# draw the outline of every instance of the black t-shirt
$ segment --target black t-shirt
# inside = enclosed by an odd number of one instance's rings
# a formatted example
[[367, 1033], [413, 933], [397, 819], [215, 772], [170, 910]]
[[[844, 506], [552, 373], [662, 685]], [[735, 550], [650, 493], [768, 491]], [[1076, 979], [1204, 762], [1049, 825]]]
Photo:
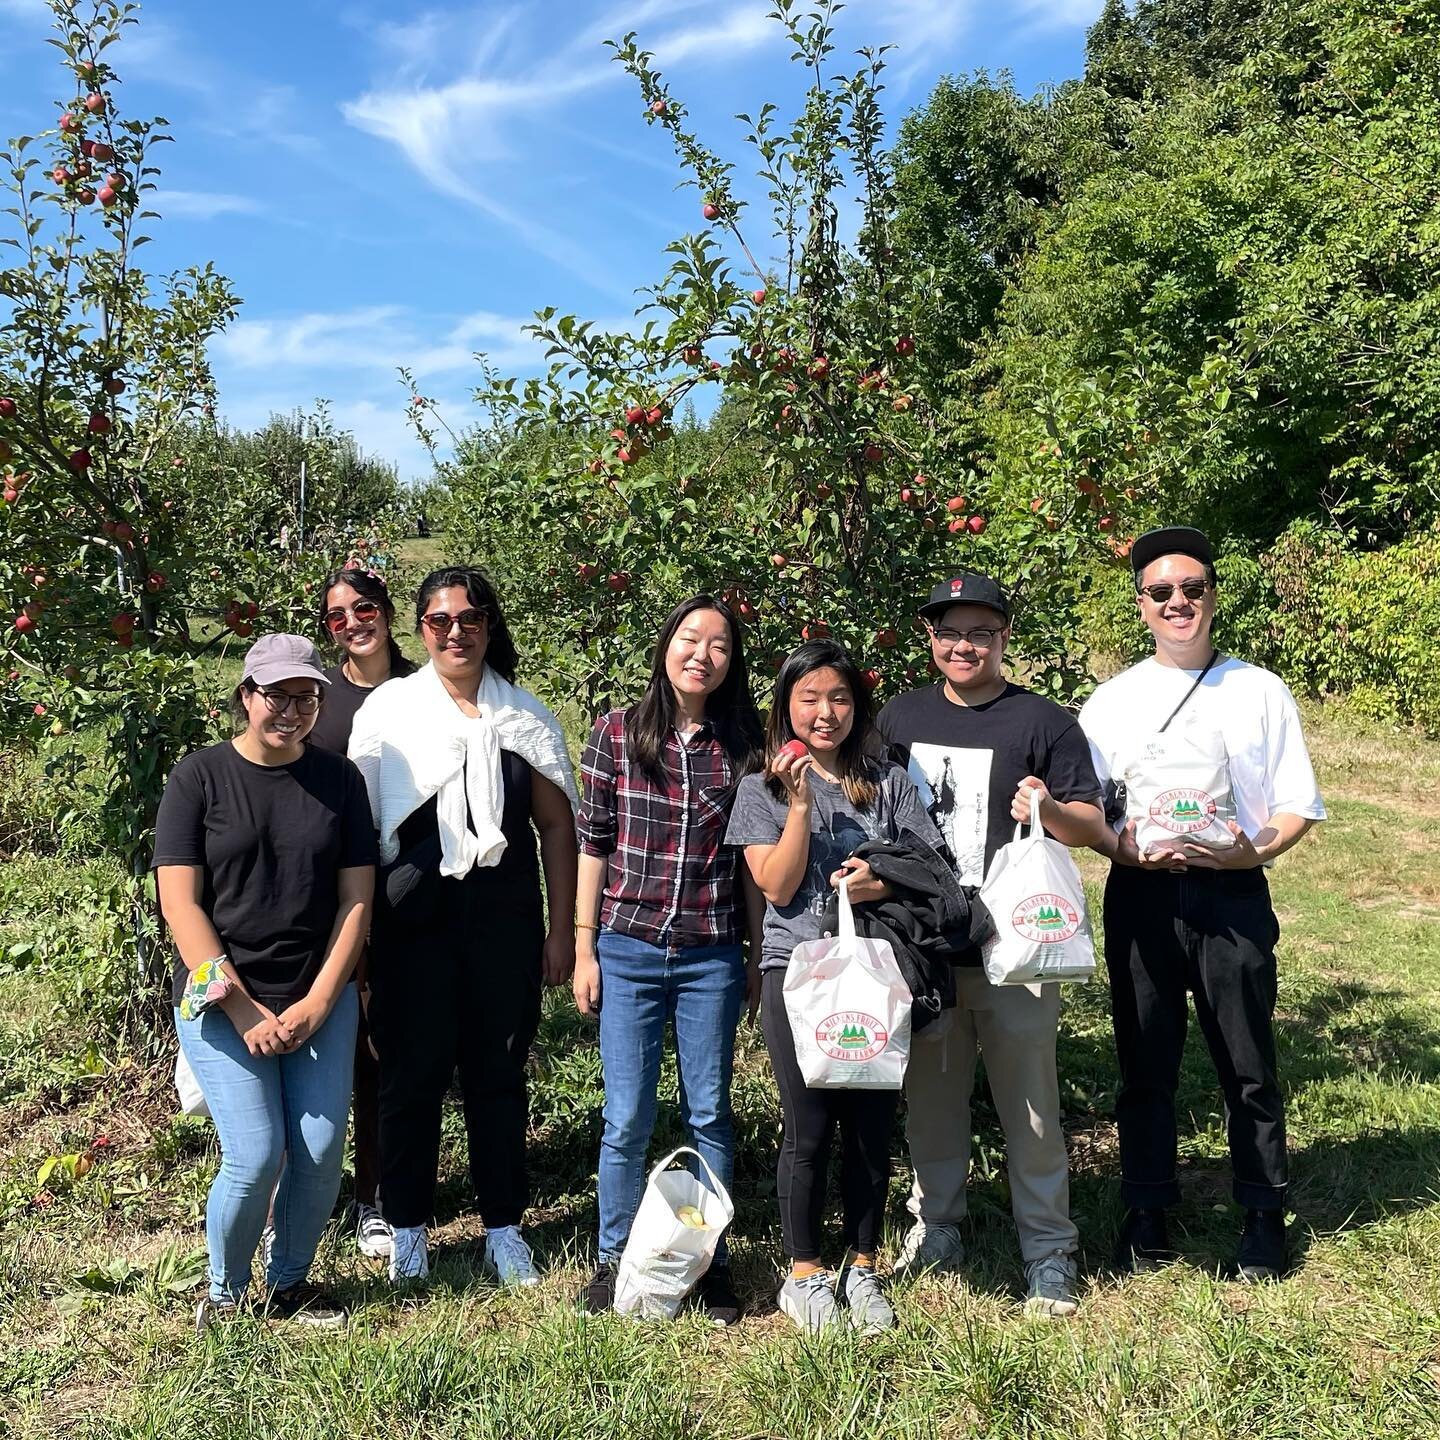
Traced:
[[[203, 873], [201, 903], [245, 986], [258, 1000], [277, 1012], [305, 995], [321, 967], [338, 908], [338, 871], [378, 863], [378, 848], [365, 786], [357, 768], [347, 758], [309, 747], [293, 764], [269, 767], [246, 760], [229, 741], [187, 755], [170, 773], [159, 808], [153, 865], [201, 866]], [[188, 973], [176, 955], [173, 993], [178, 1004]]]
[[[331, 683], [327, 686], [317, 720], [307, 738], [308, 745], [343, 755], [347, 753], [354, 718], [362, 704], [378, 687], [364, 687], [355, 684], [343, 674], [343, 663], [324, 672]], [[416, 667], [407, 660], [402, 659], [393, 666], [387, 681], [412, 674]]]
[[882, 710], [876, 725], [916, 784], [924, 804], [947, 842], [962, 884], [979, 886], [995, 853], [1015, 836], [1009, 805], [1022, 779], [1031, 774], [1043, 780], [1056, 801], [1100, 801], [1100, 789], [1085, 737], [1073, 716], [1052, 701], [1010, 683], [996, 699], [979, 706], [960, 706], [947, 699], [940, 683], [894, 697]]

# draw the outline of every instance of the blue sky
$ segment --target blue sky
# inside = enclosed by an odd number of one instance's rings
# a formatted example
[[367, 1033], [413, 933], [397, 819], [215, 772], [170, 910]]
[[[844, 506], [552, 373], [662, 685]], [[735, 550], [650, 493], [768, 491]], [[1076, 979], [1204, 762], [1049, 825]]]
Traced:
[[[737, 112], [792, 99], [800, 89], [785, 37], [763, 0], [554, 0], [439, 6], [316, 0], [149, 0], [110, 58], [122, 80], [116, 100], [127, 115], [165, 115], [178, 142], [166, 151], [150, 267], [159, 270], [212, 259], [245, 300], [240, 318], [213, 351], [223, 415], [244, 427], [322, 396], [366, 449], [398, 462], [404, 475], [423, 475], [426, 463], [406, 430], [396, 366], [409, 365], [452, 420], [464, 422], [479, 349], [508, 374], [535, 369], [540, 357], [520, 328], [544, 304], [619, 325], [634, 311], [634, 289], [659, 278], [666, 242], [701, 223], [694, 190], [684, 189], [664, 130], [646, 125], [635, 87], [601, 43], [635, 29], [708, 143], [749, 174]], [[940, 75], [1009, 69], [1024, 92], [1078, 74], [1096, 0], [852, 0], [839, 19], [837, 64], [861, 45], [892, 44], [885, 107], [893, 122], [922, 102]], [[0, 0], [0, 131], [5, 137], [51, 125], [66, 78], [48, 45], [49, 9], [39, 0]]]

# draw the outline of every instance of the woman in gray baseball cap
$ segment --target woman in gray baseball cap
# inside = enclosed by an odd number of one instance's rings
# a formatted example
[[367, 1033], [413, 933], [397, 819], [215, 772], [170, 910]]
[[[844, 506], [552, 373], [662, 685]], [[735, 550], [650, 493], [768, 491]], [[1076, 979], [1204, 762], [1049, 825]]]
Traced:
[[302, 636], [275, 633], [251, 646], [231, 706], [239, 729], [234, 738], [185, 756], [169, 775], [158, 814], [154, 859], [160, 903], [175, 944], [173, 996], [179, 1044], [201, 1088], [220, 1137], [221, 1163], [205, 1209], [210, 1287], [196, 1314], [197, 1329], [241, 1304], [274, 1191], [274, 1240], [265, 1257], [266, 1312], [314, 1325], [343, 1324], [344, 1312], [306, 1280], [320, 1236], [338, 1193], [349, 1103], [358, 1007], [351, 974], [369, 927], [377, 848], [364, 782], [348, 758], [305, 745], [328, 684], [316, 648]]

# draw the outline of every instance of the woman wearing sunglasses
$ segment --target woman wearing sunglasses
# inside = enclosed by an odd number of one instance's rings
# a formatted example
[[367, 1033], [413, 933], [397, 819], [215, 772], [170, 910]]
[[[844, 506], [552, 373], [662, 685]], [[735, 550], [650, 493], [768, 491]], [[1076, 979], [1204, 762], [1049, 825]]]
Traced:
[[376, 691], [356, 716], [349, 751], [364, 776], [380, 838], [382, 869], [370, 950], [371, 1018], [382, 1059], [380, 1104], [381, 1197], [393, 1236], [390, 1275], [400, 1281], [428, 1274], [427, 1224], [434, 1210], [443, 1099], [458, 1068], [464, 1103], [472, 1186], [486, 1233], [485, 1262], [504, 1286], [538, 1281], [520, 1226], [528, 1199], [525, 1150], [528, 1110], [525, 1065], [539, 1019], [542, 985], [566, 982], [573, 968], [576, 859], [574, 773], [558, 721], [539, 700], [515, 684], [517, 654], [492, 587], [480, 570], [454, 566], [427, 575], [416, 598], [416, 621], [430, 661], [422, 669]]
[[[392, 633], [396, 612], [383, 579], [373, 572], [353, 565], [329, 575], [321, 591], [319, 626], [341, 652], [341, 662], [325, 671], [329, 683], [324, 704], [308, 737], [309, 745], [343, 755], [347, 752], [355, 714], [376, 688], [389, 680], [413, 673], [416, 667], [403, 655]], [[370, 1258], [389, 1258], [391, 1233], [379, 1207], [378, 1066], [368, 1027], [368, 981], [363, 954], [359, 969], [361, 1009], [355, 1054], [353, 1110], [357, 1242], [360, 1252]]]
[[251, 647], [231, 706], [240, 730], [234, 739], [185, 756], [168, 778], [158, 815], [154, 859], [160, 903], [175, 944], [174, 993], [178, 1039], [217, 1126], [222, 1160], [205, 1208], [210, 1287], [196, 1314], [197, 1329], [241, 1303], [273, 1191], [275, 1237], [265, 1261], [266, 1306], [270, 1313], [319, 1325], [343, 1324], [344, 1311], [306, 1281], [315, 1250], [339, 1191], [359, 1004], [350, 977], [368, 928], [377, 853], [363, 780], [348, 759], [305, 746], [328, 683], [310, 640], [283, 634], [264, 637]]

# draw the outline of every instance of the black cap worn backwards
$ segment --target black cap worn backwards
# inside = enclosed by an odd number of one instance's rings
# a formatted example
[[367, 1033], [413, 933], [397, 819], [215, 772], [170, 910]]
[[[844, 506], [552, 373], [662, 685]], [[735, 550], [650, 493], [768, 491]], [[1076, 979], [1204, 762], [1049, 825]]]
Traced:
[[988, 576], [973, 572], [963, 572], [933, 587], [927, 602], [917, 611], [921, 617], [935, 622], [951, 606], [963, 604], [980, 605], [996, 611], [1008, 622], [1011, 617], [1009, 600], [998, 584]]
[[1212, 568], [1214, 564], [1214, 553], [1208, 538], [1200, 530], [1190, 527], [1176, 526], [1150, 530], [1137, 537], [1132, 546], [1130, 557], [1134, 573], [1138, 577], [1149, 564], [1166, 554], [1184, 554]]

